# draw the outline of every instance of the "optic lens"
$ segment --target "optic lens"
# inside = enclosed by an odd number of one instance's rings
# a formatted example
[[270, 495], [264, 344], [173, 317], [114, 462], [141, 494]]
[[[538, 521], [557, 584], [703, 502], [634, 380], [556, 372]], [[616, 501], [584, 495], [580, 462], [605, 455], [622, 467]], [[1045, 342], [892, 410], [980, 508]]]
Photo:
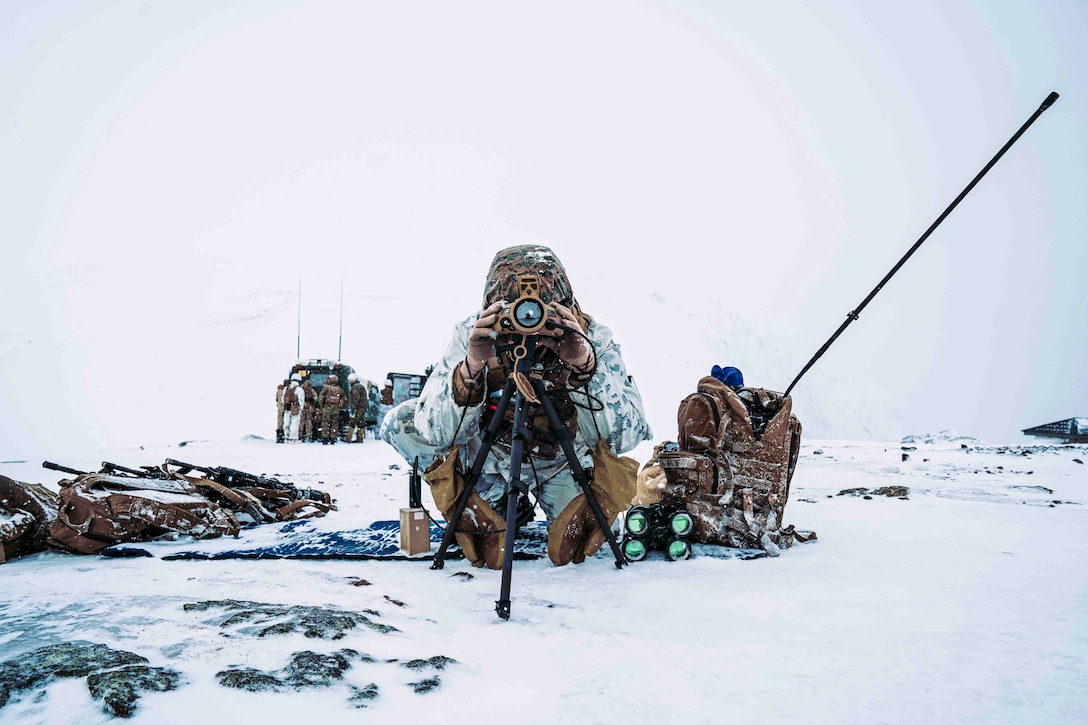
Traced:
[[625, 525], [628, 532], [633, 535], [640, 535], [645, 533], [649, 528], [650, 524], [649, 519], [645, 512], [636, 508], [628, 514], [625, 521]]
[[677, 512], [671, 516], [669, 522], [671, 530], [678, 536], [684, 536], [691, 532], [693, 525], [692, 517], [687, 512]]
[[689, 558], [691, 554], [691, 547], [688, 542], [680, 539], [676, 539], [668, 543], [666, 550], [666, 556], [671, 561]]
[[624, 543], [623, 549], [625, 555], [629, 561], [638, 561], [644, 559], [648, 551], [644, 542], [638, 539], [627, 539]]
[[543, 318], [544, 314], [543, 305], [538, 301], [534, 299], [527, 299], [517, 304], [513, 312], [515, 318], [520, 325], [527, 328], [532, 328], [538, 325]]

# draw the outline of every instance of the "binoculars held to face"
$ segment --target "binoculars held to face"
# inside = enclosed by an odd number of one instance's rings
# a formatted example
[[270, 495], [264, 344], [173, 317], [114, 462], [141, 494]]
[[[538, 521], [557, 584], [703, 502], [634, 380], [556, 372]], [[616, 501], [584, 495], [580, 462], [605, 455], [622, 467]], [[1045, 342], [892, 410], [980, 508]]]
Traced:
[[508, 304], [498, 313], [498, 318], [493, 328], [497, 334], [512, 334], [535, 335], [546, 329], [554, 329], [554, 325], [559, 321], [559, 315], [551, 304], [546, 303], [541, 299], [539, 277], [534, 274], [518, 275], [518, 286], [519, 296], [513, 302]]

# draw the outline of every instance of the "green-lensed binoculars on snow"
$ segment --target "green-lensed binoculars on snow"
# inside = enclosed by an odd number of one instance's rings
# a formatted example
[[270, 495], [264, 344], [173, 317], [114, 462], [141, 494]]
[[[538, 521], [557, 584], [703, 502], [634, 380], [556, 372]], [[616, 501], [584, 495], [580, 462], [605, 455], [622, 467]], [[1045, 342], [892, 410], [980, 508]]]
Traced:
[[657, 504], [646, 506], [634, 506], [629, 509], [625, 517], [622, 550], [629, 562], [644, 560], [652, 550], [661, 550], [669, 561], [691, 558], [692, 553], [690, 537], [693, 530], [693, 520], [687, 512]]

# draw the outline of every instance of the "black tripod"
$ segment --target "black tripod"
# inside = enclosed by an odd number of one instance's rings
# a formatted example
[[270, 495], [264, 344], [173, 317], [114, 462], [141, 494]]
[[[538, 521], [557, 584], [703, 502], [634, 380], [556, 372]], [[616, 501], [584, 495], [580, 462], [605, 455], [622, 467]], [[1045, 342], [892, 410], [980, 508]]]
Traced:
[[590, 485], [591, 477], [581, 466], [566, 426], [562, 424], [540, 378], [531, 376], [531, 368], [537, 341], [536, 335], [526, 335], [524, 341], [525, 351], [517, 360], [514, 369], [508, 377], [503, 392], [486, 430], [481, 435], [482, 445], [464, 482], [465, 486], [459, 496], [453, 516], [447, 522], [441, 544], [433, 559], [432, 569], [443, 569], [446, 550], [453, 541], [456, 528], [482, 471], [487, 456], [497, 438], [511, 400], [514, 404], [505, 524], [504, 550], [500, 599], [496, 601], [496, 612], [501, 619], [510, 619], [510, 595], [514, 544], [516, 535], [517, 503], [520, 495], [527, 495], [529, 486], [521, 477], [522, 458], [525, 444], [531, 439], [531, 432], [525, 426], [528, 403], [533, 401], [522, 391], [522, 386], [528, 384], [541, 404], [569, 465], [574, 479], [584, 493], [599, 526], [604, 533], [615, 557], [616, 568], [622, 568], [626, 561]]

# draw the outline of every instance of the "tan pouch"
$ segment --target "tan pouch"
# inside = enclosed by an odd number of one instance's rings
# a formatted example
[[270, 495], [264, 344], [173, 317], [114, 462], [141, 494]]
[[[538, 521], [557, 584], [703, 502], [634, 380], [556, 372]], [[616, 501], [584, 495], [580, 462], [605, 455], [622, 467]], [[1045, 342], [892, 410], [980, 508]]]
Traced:
[[[548, 534], [548, 555], [553, 564], [560, 566], [571, 562], [582, 563], [586, 557], [594, 555], [606, 541], [606, 535], [600, 528], [583, 492], [574, 497], [552, 523]], [[593, 473], [590, 487], [609, 525], [613, 524], [620, 512], [628, 508], [636, 494], [639, 463], [633, 459], [614, 455], [606, 442], [599, 440], [593, 454]]]
[[432, 497], [445, 518], [447, 526], [455, 525], [455, 537], [467, 560], [475, 567], [487, 566], [492, 569], [502, 568], [505, 521], [475, 490], [470, 493], [468, 501], [460, 519], [456, 524], [451, 520], [455, 512], [458, 498], [465, 487], [458, 446], [453, 446], [444, 459], [437, 460], [423, 472], [422, 476], [428, 482]]

